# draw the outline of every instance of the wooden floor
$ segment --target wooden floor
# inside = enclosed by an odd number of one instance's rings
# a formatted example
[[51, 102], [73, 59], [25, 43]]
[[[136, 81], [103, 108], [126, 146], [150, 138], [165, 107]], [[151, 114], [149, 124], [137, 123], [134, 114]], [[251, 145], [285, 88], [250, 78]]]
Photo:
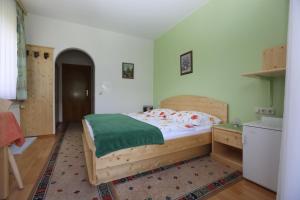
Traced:
[[209, 198], [207, 199], [212, 200], [274, 200], [276, 199], [276, 195], [272, 192], [261, 187], [255, 184], [244, 179], [234, 184], [225, 189]]
[[[30, 196], [31, 192], [35, 185], [39, 177], [41, 172], [45, 165], [48, 160], [52, 148], [56, 141], [58, 136], [51, 136], [47, 137], [38, 138], [22, 155], [16, 157], [17, 163], [20, 169], [24, 184], [24, 189], [20, 191], [17, 187], [16, 183], [11, 175], [10, 193], [9, 200], [26, 200]], [[269, 191], [257, 185], [246, 180], [241, 180], [216, 194], [210, 197], [209, 200], [271, 200], [276, 199], [275, 193]]]
[[27, 149], [26, 149], [22, 155], [16, 155], [15, 158], [19, 168], [22, 177], [23, 179], [24, 187], [23, 191], [18, 189], [17, 184], [12, 175], [10, 175], [10, 194], [7, 200], [26, 200], [30, 196], [31, 192], [35, 185], [48, 159], [51, 152], [52, 148], [56, 141], [56, 136], [45, 136], [40, 138], [39, 138]]

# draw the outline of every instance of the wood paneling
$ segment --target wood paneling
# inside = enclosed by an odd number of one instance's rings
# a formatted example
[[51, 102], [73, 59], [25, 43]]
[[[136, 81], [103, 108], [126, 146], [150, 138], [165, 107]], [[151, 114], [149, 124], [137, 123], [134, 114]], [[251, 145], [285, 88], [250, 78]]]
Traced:
[[281, 45], [283, 46], [278, 46], [270, 48], [265, 49], [263, 52], [263, 63], [262, 70], [267, 70], [279, 68], [285, 68], [286, 66], [286, 54], [287, 48], [286, 50], [286, 45]]
[[211, 143], [211, 133], [204, 133], [204, 134], [187, 137], [180, 138], [166, 141], [164, 145], [147, 145], [126, 149], [117, 151], [107, 155], [98, 158], [96, 162], [97, 170], [115, 166], [117, 165], [121, 165], [128, 162], [135, 162], [141, 160], [141, 154], [143, 160], [150, 159], [158, 156], [162, 156], [171, 154], [175, 152], [179, 152], [187, 150]]
[[[54, 84], [53, 79], [54, 74], [53, 73], [54, 68], [53, 63], [53, 50], [52, 48], [36, 46], [32, 45], [27, 45], [27, 50], [28, 54], [27, 59], [27, 79], [28, 95], [28, 99], [23, 102], [20, 107], [21, 119], [21, 125], [24, 132], [25, 136], [32, 136], [52, 134], [54, 133], [53, 126], [53, 88]], [[45, 55], [48, 54], [48, 57]]]
[[105, 169], [97, 170], [96, 172], [99, 183], [112, 181], [115, 180], [147, 171], [153, 169], [172, 164], [181, 161], [194, 158], [200, 156], [208, 155], [211, 149], [211, 145], [202, 145], [204, 146], [199, 146], [181, 151], [178, 151], [167, 154], [158, 155], [154, 157], [147, 159], [143, 159], [142, 154], [136, 154], [141, 158], [134, 162], [127, 161], [121, 165], [116, 165]]

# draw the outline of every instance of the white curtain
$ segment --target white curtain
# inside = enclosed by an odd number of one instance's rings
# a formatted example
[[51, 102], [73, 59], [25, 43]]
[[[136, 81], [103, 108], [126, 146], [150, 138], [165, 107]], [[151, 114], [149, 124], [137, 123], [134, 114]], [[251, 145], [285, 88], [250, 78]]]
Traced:
[[284, 122], [282, 138], [280, 163], [279, 184], [277, 198], [279, 200], [300, 200], [300, 188], [299, 184], [300, 178], [300, 120], [299, 116], [300, 110], [300, 88], [299, 90], [300, 82], [300, 36], [300, 0], [290, 0], [289, 18], [288, 39], [287, 69], [286, 76], [285, 94], [284, 117]]
[[16, 93], [17, 75], [18, 71], [17, 66], [17, 33], [16, 29], [17, 25], [16, 4], [15, 0], [0, 0], [0, 98], [7, 99], [16, 99]]

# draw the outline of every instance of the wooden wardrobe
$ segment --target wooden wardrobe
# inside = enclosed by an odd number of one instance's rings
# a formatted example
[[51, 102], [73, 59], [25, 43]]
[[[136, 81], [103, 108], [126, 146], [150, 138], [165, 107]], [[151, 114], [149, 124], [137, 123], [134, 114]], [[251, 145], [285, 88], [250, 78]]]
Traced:
[[21, 103], [20, 108], [20, 114], [21, 126], [24, 132], [25, 136], [35, 136], [53, 134], [54, 132], [53, 122], [54, 118], [53, 102], [54, 100], [53, 96], [54, 90], [54, 71], [53, 52], [53, 48], [39, 46], [33, 45], [27, 45], [27, 79], [28, 97], [25, 101]]

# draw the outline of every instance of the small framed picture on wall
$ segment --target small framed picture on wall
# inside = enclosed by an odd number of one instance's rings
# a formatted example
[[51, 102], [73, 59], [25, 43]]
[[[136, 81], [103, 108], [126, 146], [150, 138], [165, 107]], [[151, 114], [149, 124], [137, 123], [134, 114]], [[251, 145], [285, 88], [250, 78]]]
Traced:
[[122, 78], [125, 79], [134, 79], [134, 64], [132, 63], [124, 63], [123, 61], [122, 66]]
[[180, 56], [180, 74], [183, 75], [188, 74], [193, 72], [193, 60], [192, 51], [190, 51], [185, 53], [181, 55]]

